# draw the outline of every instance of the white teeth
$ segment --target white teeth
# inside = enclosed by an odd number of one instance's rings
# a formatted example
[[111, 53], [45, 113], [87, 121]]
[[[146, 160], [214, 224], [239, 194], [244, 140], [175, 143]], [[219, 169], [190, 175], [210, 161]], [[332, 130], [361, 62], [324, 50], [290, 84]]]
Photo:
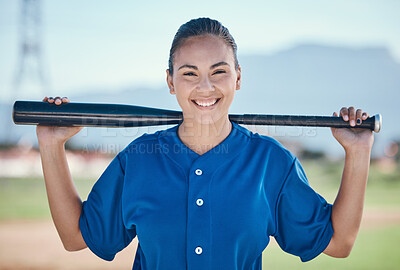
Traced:
[[217, 101], [219, 99], [214, 99], [213, 101], [206, 103], [205, 103], [195, 100], [194, 101], [197, 105], [201, 106], [206, 107], [214, 105]]

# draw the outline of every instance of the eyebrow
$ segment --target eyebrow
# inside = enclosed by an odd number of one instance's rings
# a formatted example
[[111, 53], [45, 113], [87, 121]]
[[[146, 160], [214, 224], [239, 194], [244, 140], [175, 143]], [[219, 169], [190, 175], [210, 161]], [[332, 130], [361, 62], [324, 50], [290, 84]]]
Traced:
[[219, 62], [211, 66], [210, 69], [213, 69], [223, 65], [228, 65], [229, 67], [229, 64], [223, 61]]
[[[188, 68], [196, 70], [198, 70], [198, 67], [193, 65], [185, 64], [178, 68], [178, 70], [179, 70], [183, 68]], [[212, 69], [213, 69], [223, 65], [228, 65], [229, 67], [229, 64], [223, 61], [219, 62], [215, 64], [214, 64], [209, 68]]]
[[179, 70], [183, 68], [190, 68], [196, 70], [198, 70], [197, 66], [185, 64], [186, 65], [181, 65], [183, 66], [179, 67], [178, 71]]

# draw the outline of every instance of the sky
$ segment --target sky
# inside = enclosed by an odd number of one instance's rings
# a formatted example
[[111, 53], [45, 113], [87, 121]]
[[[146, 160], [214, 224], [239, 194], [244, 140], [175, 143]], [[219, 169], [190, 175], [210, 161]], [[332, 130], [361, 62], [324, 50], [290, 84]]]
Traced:
[[[48, 84], [47, 93], [51, 95], [69, 95], [95, 89], [118, 89], [125, 86], [142, 85], [158, 87], [165, 84], [165, 70], [167, 66], [169, 50], [173, 37], [179, 26], [193, 18], [202, 17], [209, 17], [219, 20], [228, 28], [238, 44], [239, 61], [242, 54], [271, 54], [304, 43], [314, 43], [355, 47], [386, 46], [400, 63], [400, 0], [383, 0], [293, 1], [289, 0], [273, 1], [238, 1], [234, 0], [228, 1], [137, 1], [127, 0], [113, 1], [41, 0], [41, 38], [43, 50], [43, 65]], [[13, 96], [13, 79], [18, 68], [20, 5], [22, 1], [10, 0], [0, 0], [0, 98], [5, 99], [9, 93]], [[36, 84], [28, 77], [23, 81], [22, 85]]]

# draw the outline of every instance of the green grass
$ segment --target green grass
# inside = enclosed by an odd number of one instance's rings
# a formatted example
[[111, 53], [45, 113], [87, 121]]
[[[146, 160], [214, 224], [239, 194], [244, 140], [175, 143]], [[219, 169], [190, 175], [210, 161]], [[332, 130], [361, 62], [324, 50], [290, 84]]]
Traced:
[[[385, 172], [376, 164], [372, 163], [370, 168], [366, 194], [365, 201], [365, 206], [373, 208], [385, 208], [389, 209], [393, 208], [400, 209], [400, 166], [398, 163], [396, 170], [389, 173]], [[326, 161], [303, 161], [302, 164], [309, 180], [311, 186], [329, 202], [333, 203], [340, 185], [340, 182], [344, 164], [343, 161], [332, 162]]]
[[299, 270], [303, 269], [312, 270], [335, 270], [339, 269], [344, 270], [389, 270], [400, 269], [400, 250], [399, 246], [400, 234], [400, 226], [394, 226], [390, 227], [384, 227], [371, 230], [361, 230], [351, 253], [349, 257], [344, 259], [333, 258], [326, 255], [322, 254], [313, 260], [303, 264], [298, 257], [285, 253], [276, 245], [269, 246], [263, 253], [263, 269], [274, 270], [282, 269]]
[[[21, 219], [47, 219], [51, 218], [44, 182], [44, 180], [40, 178], [17, 178], [13, 179], [5, 178], [0, 178], [0, 220]], [[86, 198], [95, 180], [90, 180], [80, 179], [75, 181], [78, 192], [83, 200]]]

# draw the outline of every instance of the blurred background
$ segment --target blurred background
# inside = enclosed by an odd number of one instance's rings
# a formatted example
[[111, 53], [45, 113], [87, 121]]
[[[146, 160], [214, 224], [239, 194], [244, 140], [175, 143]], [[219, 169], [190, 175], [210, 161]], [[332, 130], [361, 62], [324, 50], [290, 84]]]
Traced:
[[[335, 259], [322, 255], [308, 263], [301, 263], [299, 259], [283, 252], [273, 242], [264, 252], [263, 269], [400, 269], [400, 262], [398, 242], [400, 238], [400, 173], [399, 160], [400, 128], [398, 124], [400, 92], [400, 2], [395, 0], [317, 1], [196, 1], [92, 1], [0, 0], [0, 269], [131, 269], [135, 251], [135, 241], [110, 264], [97, 258], [87, 250], [73, 254], [64, 251], [51, 220], [43, 180], [34, 126], [14, 126], [11, 118], [12, 106], [15, 100], [40, 100], [45, 96], [68, 96], [72, 101], [117, 103], [180, 110], [174, 95], [170, 95], [165, 80], [170, 45], [179, 26], [192, 18], [210, 17], [218, 20], [228, 28], [236, 41], [243, 78], [242, 87], [237, 93], [229, 113], [330, 115], [344, 106], [356, 106], [373, 115], [379, 113], [383, 115], [383, 129], [375, 137], [362, 228], [352, 253], [348, 259]], [[327, 128], [263, 127], [245, 126], [255, 132], [274, 137], [299, 157], [314, 188], [332, 204], [340, 183], [344, 153]], [[103, 128], [86, 128], [68, 142], [68, 159], [80, 195], [85, 199], [92, 186], [114, 156], [131, 141], [144, 133], [151, 133], [170, 126], [119, 129]]]

